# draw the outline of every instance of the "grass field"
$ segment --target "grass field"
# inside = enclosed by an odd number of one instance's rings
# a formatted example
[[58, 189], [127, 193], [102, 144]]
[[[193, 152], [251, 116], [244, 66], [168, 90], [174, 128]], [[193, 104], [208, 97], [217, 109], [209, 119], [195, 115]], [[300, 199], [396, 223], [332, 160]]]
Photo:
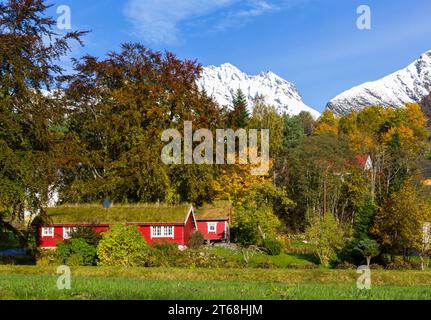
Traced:
[[431, 271], [372, 271], [372, 290], [365, 291], [356, 289], [356, 280], [359, 276], [355, 271], [318, 269], [310, 270], [264, 269], [187, 269], [165, 268], [114, 268], [84, 267], [72, 268], [72, 290], [57, 290], [56, 285], [57, 280], [56, 267], [17, 266], [0, 266], [0, 299], [171, 299], [181, 300], [194, 299], [201, 300], [234, 299], [246, 300], [251, 299], [398, 299], [431, 299]]
[[[252, 258], [249, 264], [250, 267], [258, 267], [264, 265], [269, 265], [273, 267], [280, 268], [285, 268], [294, 267], [303, 268], [317, 266], [315, 265], [316, 261], [312, 254], [292, 253], [282, 253], [277, 256], [272, 256], [259, 252], [257, 252]], [[231, 261], [239, 263], [243, 262], [244, 260], [242, 253], [238, 250], [234, 250], [222, 247], [210, 246], [204, 247], [204, 251], [220, 256], [224, 257], [227, 261]]]

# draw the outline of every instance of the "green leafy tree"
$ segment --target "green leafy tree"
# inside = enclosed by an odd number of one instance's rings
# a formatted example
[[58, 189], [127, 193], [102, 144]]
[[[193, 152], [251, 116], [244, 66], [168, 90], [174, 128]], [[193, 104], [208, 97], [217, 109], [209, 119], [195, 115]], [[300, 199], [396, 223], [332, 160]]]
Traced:
[[371, 260], [372, 258], [378, 256], [380, 252], [380, 248], [378, 243], [374, 240], [369, 238], [364, 238], [358, 242], [355, 248], [362, 256], [366, 259], [368, 268], [370, 266]]
[[140, 266], [144, 266], [146, 262], [149, 252], [149, 247], [136, 226], [114, 225], [108, 231], [104, 233], [100, 242], [97, 248], [98, 265], [103, 266], [123, 266], [127, 267]]
[[283, 146], [288, 149], [290, 149], [298, 146], [306, 136], [305, 134], [303, 125], [302, 125], [300, 116], [294, 116], [284, 115], [284, 139]]
[[353, 238], [357, 240], [367, 239], [369, 237], [371, 229], [373, 225], [374, 219], [378, 209], [376, 205], [372, 199], [368, 194], [358, 209], [358, 211], [354, 219], [355, 219], [353, 229]]
[[[59, 93], [58, 77], [62, 74], [63, 70], [60, 65], [60, 59], [70, 51], [70, 40], [79, 41], [84, 32], [71, 32], [61, 35], [54, 32], [56, 20], [46, 15], [48, 7], [43, 0], [9, 0], [0, 2], [0, 178], [0, 227], [13, 232], [21, 246], [28, 246], [32, 231], [24, 217], [26, 213], [34, 217], [43, 213], [51, 192], [61, 182], [57, 173], [62, 162], [65, 149], [63, 141], [64, 133], [59, 128], [64, 119], [65, 106], [63, 97]], [[45, 94], [47, 90], [52, 94]]]
[[185, 120], [193, 121], [194, 130], [201, 128], [217, 128], [220, 121], [220, 113], [216, 104], [199, 89], [196, 83], [201, 71], [201, 66], [194, 61], [177, 59], [174, 54], [154, 52], [139, 44], [124, 44], [119, 52], [111, 52], [106, 59], [99, 61], [96, 57], [87, 56], [75, 62], [75, 75], [63, 78], [66, 88], [66, 98], [72, 111], [68, 119], [68, 130], [67, 138], [73, 146], [75, 156], [63, 170], [64, 182], [61, 196], [63, 201], [72, 202], [90, 202], [106, 198], [119, 202], [196, 202], [211, 201], [213, 196], [212, 183], [215, 172], [215, 166], [169, 165], [162, 163], [160, 155], [166, 143], [161, 140], [162, 133], [167, 129], [173, 128], [183, 132]]
[[263, 240], [269, 237], [276, 238], [277, 234], [285, 232], [285, 227], [280, 218], [293, 203], [288, 197], [285, 191], [276, 187], [271, 184], [265, 184], [253, 186], [245, 196], [235, 202], [234, 207], [233, 223], [232, 227], [233, 241], [244, 246], [255, 245], [261, 244]]
[[[275, 107], [270, 105], [266, 104], [262, 98], [258, 98], [254, 100], [253, 110], [253, 114], [248, 123], [248, 127], [251, 129], [256, 129], [258, 130], [265, 129], [269, 130], [269, 146], [270, 156], [273, 158], [280, 153], [283, 147], [283, 138], [284, 122], [283, 117], [279, 115]], [[260, 136], [258, 135], [259, 144], [260, 142]]]
[[327, 267], [332, 259], [335, 259], [337, 253], [342, 247], [344, 243], [343, 232], [338, 223], [331, 214], [327, 213], [323, 218], [319, 217], [312, 218], [310, 225], [307, 228], [305, 232], [306, 237], [313, 246], [314, 253], [323, 266]]
[[290, 197], [295, 200], [296, 205], [290, 208], [286, 220], [290, 228], [300, 231], [305, 230], [305, 223], [309, 217], [316, 214], [321, 215], [325, 212], [332, 214], [344, 223], [352, 220], [355, 211], [367, 190], [367, 184], [362, 172], [354, 163], [354, 157], [349, 147], [347, 140], [332, 133], [321, 133], [323, 134], [305, 138], [302, 143], [288, 152], [285, 157], [278, 159], [275, 168], [277, 174], [276, 182], [278, 186], [286, 188]]

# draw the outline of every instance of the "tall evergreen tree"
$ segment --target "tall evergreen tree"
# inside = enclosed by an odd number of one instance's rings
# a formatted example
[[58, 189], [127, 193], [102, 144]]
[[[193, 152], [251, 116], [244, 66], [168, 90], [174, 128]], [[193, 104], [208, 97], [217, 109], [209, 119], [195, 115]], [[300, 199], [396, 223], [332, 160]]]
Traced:
[[232, 105], [233, 107], [232, 111], [228, 115], [228, 122], [230, 126], [236, 129], [239, 128], [243, 128], [247, 127], [248, 122], [250, 118], [250, 115], [247, 108], [247, 100], [245, 94], [239, 88], [233, 97]]

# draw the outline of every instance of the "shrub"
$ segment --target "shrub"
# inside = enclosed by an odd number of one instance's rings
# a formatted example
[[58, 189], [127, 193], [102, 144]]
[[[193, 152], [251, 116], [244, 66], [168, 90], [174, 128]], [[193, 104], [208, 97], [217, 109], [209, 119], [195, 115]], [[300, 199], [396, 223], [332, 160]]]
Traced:
[[282, 243], [279, 241], [275, 239], [271, 238], [266, 238], [263, 242], [263, 246], [265, 247], [267, 254], [274, 256], [280, 255], [282, 250]]
[[344, 261], [342, 262], [341, 262], [336, 265], [336, 269], [349, 270], [356, 270], [357, 268], [357, 266], [348, 262]]
[[72, 231], [70, 235], [70, 239], [81, 239], [85, 240], [85, 242], [95, 247], [98, 245], [102, 237], [102, 235], [94, 230], [94, 228], [90, 227], [79, 227]]
[[199, 249], [204, 243], [204, 237], [202, 233], [198, 231], [194, 231], [190, 236], [188, 243], [188, 247], [192, 249]]
[[101, 239], [97, 248], [97, 253], [99, 260], [97, 265], [106, 266], [145, 266], [149, 253], [149, 247], [136, 226], [115, 225], [111, 227], [108, 231], [103, 234]]
[[88, 266], [94, 265], [96, 261], [96, 248], [88, 243], [83, 239], [71, 239], [64, 243], [59, 244], [55, 252], [58, 260], [60, 263], [64, 263], [71, 266], [85, 265]]
[[175, 244], [164, 241], [160, 241], [154, 243], [150, 248], [149, 254], [147, 258], [146, 266], [151, 267], [172, 267], [177, 265], [177, 260], [182, 257], [183, 253], [179, 250], [177, 245]]
[[58, 264], [57, 256], [55, 251], [49, 250], [43, 250], [38, 253], [36, 257], [36, 265], [42, 267], [47, 266], [51, 266], [57, 264]]
[[255, 268], [264, 269], [271, 269], [275, 268], [275, 265], [270, 261], [262, 261], [264, 262], [260, 262], [256, 264]]
[[185, 268], [217, 268], [226, 267], [226, 260], [224, 257], [212, 254], [205, 252], [185, 251], [181, 256], [176, 262], [176, 267]]
[[329, 266], [329, 263], [336, 258], [336, 253], [342, 248], [344, 243], [343, 232], [331, 213], [326, 213], [323, 218], [317, 217], [313, 219], [310, 226], [306, 230], [306, 236], [314, 246], [313, 249], [313, 253], [319, 258], [320, 262], [323, 266]]
[[399, 259], [395, 259], [393, 262], [389, 263], [386, 267], [387, 270], [421, 270], [421, 264], [417, 262], [412, 262], [406, 261]]

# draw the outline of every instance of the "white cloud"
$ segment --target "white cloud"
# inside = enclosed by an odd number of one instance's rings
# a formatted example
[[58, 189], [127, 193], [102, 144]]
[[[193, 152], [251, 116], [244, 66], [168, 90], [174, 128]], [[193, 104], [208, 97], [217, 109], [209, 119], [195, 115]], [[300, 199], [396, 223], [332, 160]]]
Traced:
[[223, 17], [214, 22], [214, 26], [208, 26], [209, 29], [216, 28], [214, 29], [221, 30], [233, 25], [239, 25], [243, 23], [247, 20], [278, 9], [278, 7], [265, 0], [165, 0], [128, 0], [124, 9], [124, 13], [126, 17], [133, 25], [135, 33], [141, 38], [148, 42], [160, 44], [173, 44], [178, 43], [181, 33], [180, 23], [189, 22], [195, 19], [202, 18], [219, 11], [225, 11]]

